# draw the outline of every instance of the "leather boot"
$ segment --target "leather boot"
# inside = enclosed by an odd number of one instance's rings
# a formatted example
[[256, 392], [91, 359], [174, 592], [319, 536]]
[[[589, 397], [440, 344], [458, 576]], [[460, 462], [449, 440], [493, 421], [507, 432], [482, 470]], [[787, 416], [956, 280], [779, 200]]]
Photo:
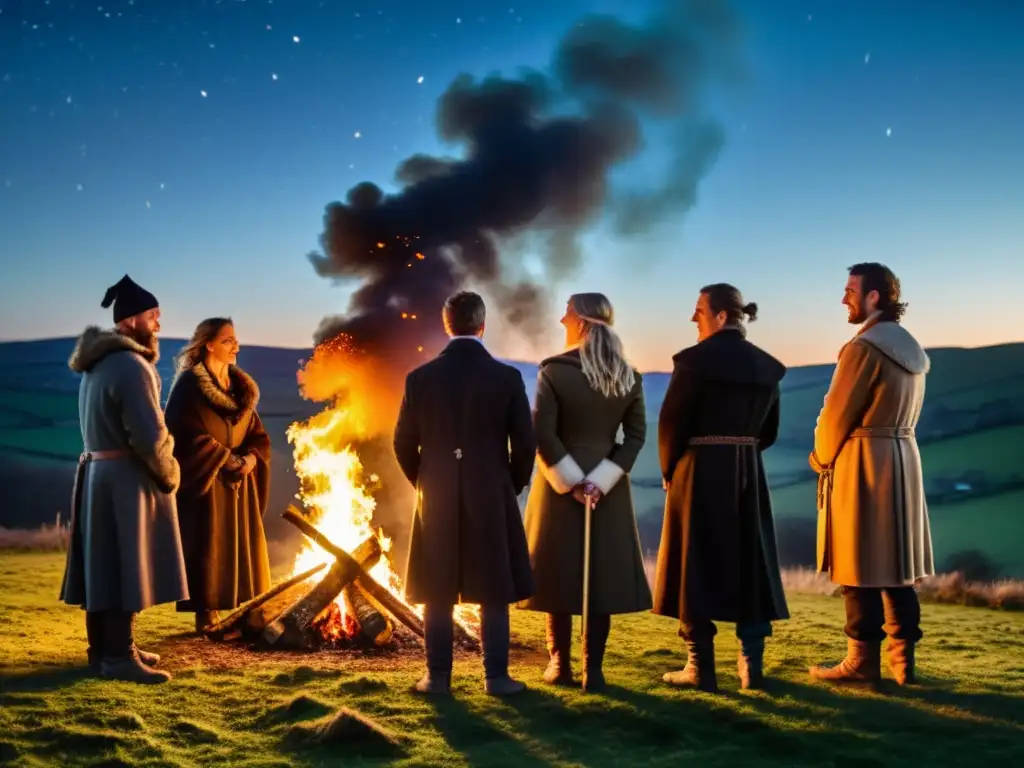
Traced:
[[900, 685], [912, 685], [916, 683], [915, 666], [915, 644], [909, 641], [890, 638], [886, 648], [888, 665], [896, 682]]
[[582, 690], [588, 692], [599, 692], [605, 690], [606, 683], [603, 671], [603, 660], [610, 628], [610, 614], [597, 614], [588, 616], [589, 624], [584, 635], [582, 654], [583, 658], [583, 669]]
[[754, 640], [741, 640], [741, 649], [739, 653], [737, 668], [742, 690], [758, 690], [764, 687], [763, 661], [764, 639], [759, 638]]
[[166, 682], [171, 679], [171, 675], [165, 671], [153, 669], [145, 665], [141, 660], [138, 653], [133, 647], [129, 655], [123, 658], [104, 657], [101, 663], [101, 673], [104, 678], [144, 684], [157, 684]]
[[100, 668], [101, 675], [106, 678], [148, 684], [164, 683], [172, 678], [167, 672], [152, 669], [142, 662], [132, 638], [133, 614], [128, 612], [110, 611], [104, 613], [104, 650]]
[[140, 648], [134, 643], [135, 621], [137, 617], [137, 613], [132, 613], [130, 625], [131, 635], [133, 642], [133, 647], [138, 654], [141, 661], [147, 666], [155, 666], [160, 662], [161, 658], [158, 654], [146, 651]]
[[546, 621], [546, 638], [550, 659], [547, 667], [543, 674], [543, 679], [546, 683], [554, 685], [573, 685], [573, 678], [571, 664], [571, 652], [572, 618], [571, 614], [547, 614]]
[[815, 666], [810, 669], [810, 675], [816, 679], [837, 683], [875, 683], [881, 678], [880, 641], [860, 641], [848, 638], [848, 650], [845, 658], [838, 664], [832, 667]]
[[430, 695], [449, 695], [451, 691], [450, 688], [450, 676], [433, 673], [428, 671], [415, 685], [413, 690], [418, 693]]
[[99, 674], [104, 651], [103, 629], [105, 621], [103, 612], [93, 611], [86, 611], [85, 620], [88, 645], [87, 653], [89, 666], [92, 672]]
[[663, 674], [663, 680], [672, 685], [682, 687], [693, 687], [706, 692], [718, 692], [715, 663], [714, 642], [710, 641], [701, 643], [687, 642], [688, 659], [684, 669]]

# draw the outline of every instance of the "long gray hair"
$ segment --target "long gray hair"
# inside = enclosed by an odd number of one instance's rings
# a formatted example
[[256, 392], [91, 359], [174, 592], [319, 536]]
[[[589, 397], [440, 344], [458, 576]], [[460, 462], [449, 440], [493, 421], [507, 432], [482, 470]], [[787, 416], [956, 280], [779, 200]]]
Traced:
[[611, 327], [614, 321], [614, 310], [608, 298], [600, 293], [581, 293], [572, 295], [567, 304], [583, 324], [582, 339], [580, 351], [583, 372], [591, 387], [607, 397], [623, 397], [631, 391], [635, 382], [634, 369], [625, 359], [621, 340]]

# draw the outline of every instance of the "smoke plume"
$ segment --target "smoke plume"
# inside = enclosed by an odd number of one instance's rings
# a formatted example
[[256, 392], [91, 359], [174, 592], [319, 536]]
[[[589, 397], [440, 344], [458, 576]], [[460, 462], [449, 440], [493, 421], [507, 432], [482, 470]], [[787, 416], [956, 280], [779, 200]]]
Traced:
[[[415, 154], [401, 163], [394, 174], [401, 191], [390, 195], [368, 180], [350, 189], [344, 201], [327, 205], [320, 252], [309, 256], [320, 276], [359, 282], [345, 315], [325, 318], [315, 336], [317, 343], [343, 335], [384, 370], [401, 375], [438, 350], [443, 338], [439, 314], [445, 298], [464, 285], [476, 285], [490, 298], [490, 312], [534, 339], [549, 325], [551, 301], [546, 286], [573, 275], [580, 263], [578, 235], [605, 213], [621, 235], [637, 234], [670, 217], [680, 217], [696, 203], [698, 184], [721, 150], [725, 135], [708, 106], [708, 94], [737, 73], [737, 23], [725, 0], [666, 0], [646, 25], [634, 26], [609, 16], [586, 17], [563, 36], [547, 72], [527, 71], [515, 80], [492, 74], [480, 81], [465, 73], [454, 79], [437, 103], [436, 128], [441, 140], [464, 147], [461, 159]], [[663, 179], [646, 181], [641, 189], [612, 190], [608, 173], [644, 150], [642, 121], [665, 133], [657, 148], [668, 155]], [[545, 275], [531, 281], [510, 252], [512, 240], [542, 251]]]

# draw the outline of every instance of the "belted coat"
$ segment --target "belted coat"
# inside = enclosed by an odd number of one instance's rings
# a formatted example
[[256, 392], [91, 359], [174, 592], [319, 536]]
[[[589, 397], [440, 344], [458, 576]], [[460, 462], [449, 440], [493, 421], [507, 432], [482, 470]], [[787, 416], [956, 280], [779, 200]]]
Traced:
[[788, 608], [781, 580], [770, 495], [761, 454], [777, 439], [780, 411], [780, 383], [786, 370], [782, 363], [747, 340], [743, 327], [728, 327], [677, 354], [659, 418], [659, 455], [663, 480], [669, 481], [655, 580], [654, 613], [688, 621], [765, 622], [788, 618]]
[[935, 573], [929, 516], [925, 496], [920, 453], [914, 433], [923, 404], [929, 357], [912, 335], [899, 323], [879, 320], [876, 315], [841, 349], [837, 366], [817, 421], [810, 464], [819, 473], [817, 554], [819, 571], [828, 572], [833, 583], [846, 586], [879, 587], [905, 586]]
[[525, 534], [517, 498], [531, 478], [535, 444], [529, 404], [521, 374], [515, 368], [494, 359], [477, 338], [456, 338], [434, 359], [408, 374], [393, 439], [395, 455], [404, 475], [417, 490], [417, 503], [412, 522], [406, 582], [406, 599], [413, 604], [511, 604], [532, 594], [533, 587]]
[[90, 326], [78, 340], [68, 363], [72, 371], [81, 375], [78, 404], [84, 452], [106, 452], [117, 457], [80, 463], [73, 494], [72, 527], [60, 600], [93, 611], [137, 612], [158, 604], [178, 601], [189, 597], [178, 526], [175, 495], [180, 481], [180, 467], [174, 456], [174, 440], [168, 432], [160, 405], [161, 382], [155, 366], [158, 355], [156, 347], [149, 348], [118, 332]]

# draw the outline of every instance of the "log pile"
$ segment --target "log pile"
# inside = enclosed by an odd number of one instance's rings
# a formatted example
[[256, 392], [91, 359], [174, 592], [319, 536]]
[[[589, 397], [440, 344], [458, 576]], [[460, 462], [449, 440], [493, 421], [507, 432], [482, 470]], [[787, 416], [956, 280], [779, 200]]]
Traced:
[[[382, 648], [392, 644], [396, 621], [421, 641], [424, 633], [422, 620], [411, 608], [368, 574], [383, 555], [378, 538], [371, 535], [350, 554], [330, 541], [293, 506], [289, 506], [282, 516], [335, 559], [330, 565], [322, 564], [289, 578], [240, 607], [202, 632], [211, 639], [225, 641], [242, 638], [266, 648], [312, 650], [332, 645], [347, 647]], [[480, 643], [456, 622], [455, 638], [462, 646], [478, 649]], [[346, 608], [344, 619], [335, 601], [341, 595]]]

